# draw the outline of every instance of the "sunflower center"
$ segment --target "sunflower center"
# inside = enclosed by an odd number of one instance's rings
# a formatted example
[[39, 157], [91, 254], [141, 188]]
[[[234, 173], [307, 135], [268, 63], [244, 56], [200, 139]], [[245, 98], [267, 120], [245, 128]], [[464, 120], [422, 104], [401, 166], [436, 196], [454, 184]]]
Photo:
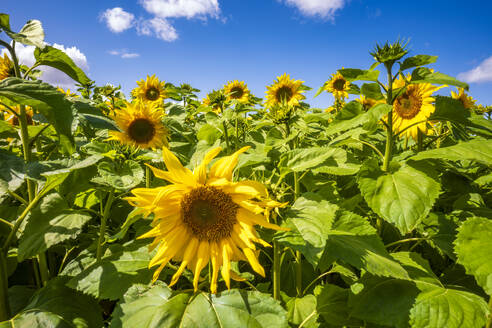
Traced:
[[234, 225], [237, 221], [236, 216], [239, 206], [233, 202], [231, 197], [219, 189], [209, 186], [202, 186], [192, 190], [184, 196], [181, 205], [181, 215], [184, 223], [199, 240], [218, 241], [230, 236]]
[[333, 84], [334, 89], [339, 91], [343, 91], [345, 86], [346, 80], [339, 78], [334, 81]]
[[399, 97], [395, 103], [395, 109], [397, 113], [401, 118], [406, 119], [411, 119], [419, 113], [422, 106], [422, 98], [415, 94], [410, 90], [409, 90]]
[[242, 97], [244, 93], [244, 90], [240, 87], [233, 87], [232, 89], [231, 87], [230, 97], [234, 99], [238, 99]]
[[154, 87], [150, 87], [145, 93], [146, 99], [151, 100], [149, 101], [154, 101], [158, 99], [160, 95], [160, 93], [158, 89]]
[[287, 86], [283, 86], [279, 88], [276, 93], [276, 99], [278, 102], [282, 102], [284, 101], [288, 102], [292, 97], [293, 96], [293, 92], [291, 88]]
[[135, 142], [140, 143], [146, 143], [152, 140], [155, 134], [155, 128], [153, 123], [148, 120], [144, 118], [139, 118], [130, 123], [128, 130], [128, 134]]

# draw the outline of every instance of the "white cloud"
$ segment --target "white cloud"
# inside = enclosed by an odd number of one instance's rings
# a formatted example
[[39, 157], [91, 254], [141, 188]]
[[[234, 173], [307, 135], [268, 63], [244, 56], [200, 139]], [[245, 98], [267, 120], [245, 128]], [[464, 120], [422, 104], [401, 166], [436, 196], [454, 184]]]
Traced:
[[469, 83], [474, 83], [487, 82], [492, 81], [492, 55], [479, 64], [478, 66], [468, 71], [460, 73], [457, 78]]
[[137, 30], [139, 34], [144, 35], [154, 35], [162, 40], [170, 42], [175, 40], [178, 38], [178, 34], [175, 29], [166, 19], [155, 17], [155, 18], [147, 20], [140, 22], [137, 26]]
[[184, 17], [189, 19], [197, 17], [200, 18], [205, 18], [208, 16], [215, 18], [219, 17], [220, 10], [218, 0], [139, 0], [145, 10], [154, 15], [161, 18], [173, 18]]
[[135, 18], [134, 14], [124, 11], [121, 7], [116, 7], [112, 9], [107, 9], [101, 16], [101, 20], [105, 20], [106, 24], [111, 31], [115, 33], [119, 33], [124, 31], [128, 29], [133, 26]]
[[126, 49], [123, 49], [119, 50], [112, 50], [108, 52], [110, 54], [116, 56], [118, 56], [124, 59], [136, 58], [140, 56], [140, 55], [141, 54], [128, 52], [128, 50]]
[[[58, 87], [74, 89], [75, 87], [75, 81], [71, 79], [68, 75], [54, 68], [46, 66], [41, 66], [37, 68], [43, 72], [40, 80], [44, 81]], [[52, 46], [65, 52], [74, 62], [77, 66], [87, 73], [89, 69], [86, 56], [76, 47], [66, 47], [62, 45], [54, 43]], [[34, 52], [35, 46], [27, 46], [17, 43], [15, 51], [19, 61], [19, 63], [31, 67], [35, 62]], [[5, 48], [1, 53], [2, 57], [6, 51]]]
[[324, 19], [328, 19], [333, 20], [336, 11], [342, 8], [348, 0], [282, 0], [288, 5], [297, 7], [302, 14], [306, 16], [318, 16]]

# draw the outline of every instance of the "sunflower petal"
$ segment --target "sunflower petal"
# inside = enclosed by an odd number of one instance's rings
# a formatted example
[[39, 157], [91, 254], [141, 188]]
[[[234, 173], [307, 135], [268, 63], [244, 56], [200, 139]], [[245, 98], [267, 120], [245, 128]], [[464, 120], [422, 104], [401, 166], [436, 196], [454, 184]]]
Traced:
[[211, 150], [206, 154], [201, 163], [194, 171], [193, 173], [197, 181], [201, 184], [205, 184], [207, 177], [207, 167], [208, 165], [220, 152], [222, 150], [220, 146]]
[[212, 178], [225, 178], [231, 181], [232, 179], [232, 173], [234, 169], [237, 164], [239, 155], [247, 151], [251, 146], [247, 146], [240, 149], [233, 154], [229, 156], [224, 157], [220, 159], [211, 167], [209, 176]]
[[188, 245], [184, 254], [183, 259], [180, 266], [176, 272], [173, 276], [169, 285], [170, 287], [177, 283], [178, 280], [184, 270], [189, 262], [192, 260], [195, 255], [196, 251], [199, 241], [195, 238], [191, 238], [191, 242]]

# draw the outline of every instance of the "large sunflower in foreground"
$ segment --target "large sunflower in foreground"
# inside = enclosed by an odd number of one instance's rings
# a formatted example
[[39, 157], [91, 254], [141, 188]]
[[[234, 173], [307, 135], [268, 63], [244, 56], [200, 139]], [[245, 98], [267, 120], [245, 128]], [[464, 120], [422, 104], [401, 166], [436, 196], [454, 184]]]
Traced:
[[340, 99], [344, 99], [348, 98], [348, 91], [350, 86], [350, 82], [345, 79], [345, 78], [338, 72], [334, 74], [333, 73], [331, 79], [326, 82], [325, 86], [325, 90], [328, 92], [332, 93], [334, 97]]
[[159, 106], [166, 97], [165, 86], [165, 82], [163, 81], [161, 82], [155, 75], [147, 76], [146, 80], [137, 81], [138, 87], [133, 90], [132, 92], [138, 101], [152, 103]]
[[272, 229], [281, 230], [282, 228], [268, 222], [265, 217], [265, 212], [274, 207], [280, 207], [285, 205], [269, 199], [266, 188], [260, 183], [248, 180], [237, 182], [232, 181], [233, 170], [237, 164], [239, 155], [250, 147], [244, 147], [233, 154], [219, 159], [207, 171], [207, 166], [222, 149], [216, 148], [206, 154], [201, 164], [192, 171], [182, 166], [178, 159], [167, 149], [163, 148], [163, 158], [168, 171], [164, 171], [151, 167], [156, 177], [171, 182], [168, 186], [154, 188], [140, 188], [132, 190], [133, 196], [126, 199], [134, 206], [139, 207], [144, 216], [154, 212], [153, 229], [138, 238], [155, 238], [150, 246], [150, 250], [158, 246], [157, 253], [149, 264], [149, 268], [158, 265], [153, 277], [154, 282], [162, 270], [170, 260], [182, 261], [171, 281], [170, 286], [174, 285], [187, 266], [194, 273], [193, 286], [197, 290], [201, 270], [211, 261], [211, 292], [216, 294], [219, 269], [227, 287], [230, 288], [230, 278], [236, 278], [235, 273], [231, 269], [231, 261], [247, 260], [255, 272], [264, 277], [265, 273], [257, 258], [258, 254], [255, 243], [270, 246], [258, 237], [254, 224]]
[[13, 62], [12, 62], [5, 52], [3, 59], [1, 56], [0, 59], [0, 80], [2, 80], [6, 78], [15, 76], [15, 71]]
[[224, 87], [224, 92], [227, 96], [227, 100], [236, 100], [242, 103], [246, 103], [249, 99], [250, 91], [244, 81], [240, 81], [234, 80], [235, 81], [228, 82]]
[[[404, 133], [407, 137], [411, 136], [416, 141], [419, 129], [423, 134], [427, 133], [427, 118], [434, 112], [435, 108], [433, 104], [435, 98], [431, 96], [435, 91], [446, 86], [435, 86], [429, 83], [419, 83], [417, 84], [409, 84], [404, 92], [397, 97], [393, 105], [393, 131], [396, 133], [406, 129]], [[393, 84], [393, 89], [401, 88], [405, 86], [405, 80], [400, 76]], [[411, 79], [409, 75], [407, 79]]]
[[164, 112], [151, 103], [144, 103], [139, 102], [135, 103], [127, 103], [125, 107], [114, 112], [111, 116], [122, 131], [109, 131], [110, 138], [107, 140], [118, 140], [123, 144], [141, 148], [160, 148], [168, 145], [167, 139], [169, 134], [168, 130], [162, 123]]
[[451, 91], [452, 98], [459, 100], [463, 105], [466, 109], [470, 109], [474, 107], [475, 105], [476, 100], [475, 100], [470, 96], [466, 94], [463, 88], [458, 88], [458, 93]]
[[267, 86], [266, 97], [266, 101], [265, 106], [270, 108], [276, 105], [280, 105], [285, 103], [290, 106], [295, 106], [299, 104], [299, 101], [305, 99], [305, 96], [301, 94], [305, 91], [301, 87], [304, 81], [296, 80], [290, 78], [290, 76], [285, 73], [283, 75], [278, 77], [271, 86]]

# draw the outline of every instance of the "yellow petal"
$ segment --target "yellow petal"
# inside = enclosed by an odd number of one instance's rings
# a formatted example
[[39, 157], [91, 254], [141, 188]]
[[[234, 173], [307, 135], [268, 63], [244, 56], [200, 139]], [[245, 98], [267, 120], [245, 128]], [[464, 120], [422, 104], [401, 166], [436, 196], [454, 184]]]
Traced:
[[248, 248], [243, 248], [242, 250], [247, 259], [254, 271], [261, 275], [263, 277], [265, 277], [265, 274], [264, 269], [260, 264], [255, 254], [252, 249]]
[[199, 246], [197, 256], [196, 262], [194, 270], [194, 277], [193, 284], [195, 293], [198, 289], [198, 285], [200, 274], [202, 270], [206, 265], [209, 261], [209, 257], [210, 257], [209, 253], [210, 251], [209, 242], [207, 241], [202, 241]]
[[183, 259], [180, 266], [176, 272], [173, 276], [169, 285], [170, 287], [177, 283], [178, 280], [184, 270], [189, 262], [190, 262], [195, 255], [196, 251], [199, 241], [195, 238], [191, 238], [191, 242], [188, 245], [184, 254]]
[[221, 150], [221, 147], [217, 147], [208, 152], [203, 159], [203, 160], [199, 166], [195, 169], [193, 173], [197, 181], [201, 184], [205, 184], [207, 179], [207, 167], [210, 162], [211, 161], [218, 155]]
[[221, 270], [221, 274], [225, 282], [228, 289], [230, 289], [230, 254], [232, 253], [232, 249], [229, 244], [230, 243], [226, 240], [222, 240], [221, 242], [222, 254], [222, 260], [223, 264]]
[[217, 292], [217, 282], [219, 269], [221, 265], [221, 258], [218, 249], [219, 246], [214, 242], [213, 241], [210, 245], [211, 254], [212, 270], [212, 275], [210, 289], [212, 294], [216, 294]]
[[224, 157], [215, 162], [210, 171], [210, 178], [224, 178], [230, 181], [232, 180], [232, 173], [234, 169], [237, 164], [239, 155], [244, 152], [248, 150], [251, 146], [247, 146], [240, 149], [233, 154], [229, 156]]
[[267, 228], [275, 230], [285, 231], [289, 231], [291, 229], [286, 228], [270, 223], [269, 222], [265, 220], [264, 216], [257, 214], [251, 212], [243, 208], [239, 208], [237, 212], [237, 219], [246, 223], [246, 224], [253, 225], [260, 225]]

